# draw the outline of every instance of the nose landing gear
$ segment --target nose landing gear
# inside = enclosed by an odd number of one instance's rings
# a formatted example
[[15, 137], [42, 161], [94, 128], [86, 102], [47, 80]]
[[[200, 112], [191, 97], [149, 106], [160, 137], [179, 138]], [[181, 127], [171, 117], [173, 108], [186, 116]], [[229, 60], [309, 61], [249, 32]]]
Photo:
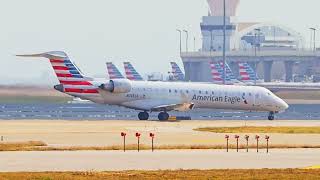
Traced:
[[267, 119], [271, 121], [275, 119], [274, 115], [275, 113], [274, 112], [270, 112], [268, 117], [269, 118]]
[[161, 112], [160, 114], [159, 112], [158, 119], [161, 121], [167, 121], [169, 118], [169, 114], [166, 112]]
[[146, 112], [140, 112], [138, 115], [139, 120], [148, 120], [149, 118], [149, 113], [145, 111]]

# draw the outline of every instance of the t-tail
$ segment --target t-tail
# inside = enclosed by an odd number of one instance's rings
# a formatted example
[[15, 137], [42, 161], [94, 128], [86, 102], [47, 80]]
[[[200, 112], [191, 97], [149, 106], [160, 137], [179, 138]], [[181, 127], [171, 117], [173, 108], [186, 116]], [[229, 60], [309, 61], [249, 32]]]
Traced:
[[107, 65], [107, 69], [109, 77], [109, 79], [124, 79], [124, 77], [120, 72], [116, 66], [111, 62], [107, 62], [106, 65]]
[[143, 80], [142, 76], [138, 73], [130, 62], [124, 62], [124, 67], [126, 75], [126, 78], [130, 80], [137, 81], [143, 81]]
[[181, 69], [180, 68], [177, 64], [178, 63], [173, 62], [169, 63], [171, 64], [173, 76], [175, 78], [173, 79], [179, 81], [183, 81], [185, 80], [185, 76]]
[[50, 52], [43, 53], [39, 54], [19, 55], [16, 56], [23, 57], [43, 57], [49, 59], [53, 69], [60, 83], [60, 84], [55, 86], [54, 88], [59, 91], [62, 92], [78, 97], [81, 97], [81, 95], [90, 94], [98, 94], [97, 88], [92, 84], [93, 78], [87, 77], [83, 74], [80, 70], [70, 59], [65, 52], [59, 51], [52, 51]]
[[245, 82], [243, 83], [253, 82], [259, 78], [257, 77], [255, 72], [252, 68], [248, 63], [244, 63], [240, 62], [239, 64], [238, 62], [239, 67], [240, 81]]

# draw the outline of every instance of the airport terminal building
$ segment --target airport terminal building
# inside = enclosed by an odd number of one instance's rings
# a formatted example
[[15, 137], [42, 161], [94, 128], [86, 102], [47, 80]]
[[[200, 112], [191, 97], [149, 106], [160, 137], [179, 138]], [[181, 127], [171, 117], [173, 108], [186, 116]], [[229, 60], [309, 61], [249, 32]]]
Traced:
[[[306, 75], [310, 76], [315, 73], [312, 67], [318, 66], [317, 62], [320, 56], [316, 51], [306, 50], [304, 46], [305, 42], [304, 38], [297, 32], [287, 27], [278, 24], [255, 22], [237, 22], [236, 13], [240, 0], [226, 0], [226, 48], [227, 62], [230, 66], [236, 76], [239, 74], [238, 62], [248, 62], [251, 67], [257, 70], [259, 77], [264, 79], [265, 82], [269, 82], [275, 79], [290, 82], [294, 80], [294, 75]], [[187, 81], [202, 82], [212, 82], [210, 68], [208, 68], [211, 61], [217, 62], [222, 61], [223, 39], [223, 0], [207, 0], [209, 5], [210, 11], [208, 15], [203, 17], [200, 25], [202, 36], [202, 48], [195, 52], [181, 52], [181, 56], [185, 69]]]

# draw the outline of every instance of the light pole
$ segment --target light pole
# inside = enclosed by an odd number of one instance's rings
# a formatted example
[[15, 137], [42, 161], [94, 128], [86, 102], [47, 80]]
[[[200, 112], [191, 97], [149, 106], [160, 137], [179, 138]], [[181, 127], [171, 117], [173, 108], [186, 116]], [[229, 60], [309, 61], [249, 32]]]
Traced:
[[186, 52], [188, 52], [188, 44], [189, 38], [189, 34], [187, 30], [183, 30], [186, 34]]
[[223, 0], [223, 65], [224, 65], [223, 69], [223, 73], [224, 77], [223, 80], [223, 84], [226, 84], [226, 0]]
[[311, 29], [310, 27], [311, 33], [311, 43], [310, 43], [311, 45], [313, 40], [313, 51], [316, 51], [316, 31], [317, 29], [312, 27]]
[[[258, 44], [259, 42], [259, 52], [260, 50], [260, 35], [261, 29], [257, 28], [253, 30], [255, 30], [255, 36], [254, 40], [255, 48], [255, 60], [256, 58], [255, 63], [255, 74], [254, 83], [256, 86], [257, 82], [257, 46]], [[258, 34], [258, 42], [257, 44], [257, 32]]]
[[212, 31], [214, 30], [210, 30], [210, 52], [213, 51], [213, 34]]
[[194, 53], [196, 50], [196, 37], [194, 35]]
[[182, 39], [182, 31], [178, 29], [175, 31], [179, 32], [180, 37], [179, 35], [180, 38], [179, 39], [180, 53], [181, 55], [182, 49], [182, 41], [181, 43]]

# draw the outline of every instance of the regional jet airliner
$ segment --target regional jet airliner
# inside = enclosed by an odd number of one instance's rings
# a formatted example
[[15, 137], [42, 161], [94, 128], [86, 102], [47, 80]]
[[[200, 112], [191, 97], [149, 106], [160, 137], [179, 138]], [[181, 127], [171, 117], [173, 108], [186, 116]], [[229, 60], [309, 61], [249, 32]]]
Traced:
[[25, 57], [41, 57], [48, 58], [60, 83], [53, 87], [57, 90], [72, 96], [89, 100], [96, 103], [122, 106], [140, 111], [137, 117], [141, 120], [148, 120], [150, 112], [159, 112], [158, 116], [159, 120], [167, 120], [169, 116], [168, 112], [173, 111], [188, 111], [197, 108], [223, 109], [268, 112], [268, 120], [274, 120], [274, 114], [285, 111], [288, 107], [287, 103], [265, 88], [253, 86], [243, 86], [208, 84], [202, 83], [180, 82], [161, 82], [139, 81], [132, 81], [128, 79], [122, 79], [100, 80], [85, 76], [69, 58], [66, 53], [59, 51], [53, 51], [45, 53], [28, 55], [17, 55]]

